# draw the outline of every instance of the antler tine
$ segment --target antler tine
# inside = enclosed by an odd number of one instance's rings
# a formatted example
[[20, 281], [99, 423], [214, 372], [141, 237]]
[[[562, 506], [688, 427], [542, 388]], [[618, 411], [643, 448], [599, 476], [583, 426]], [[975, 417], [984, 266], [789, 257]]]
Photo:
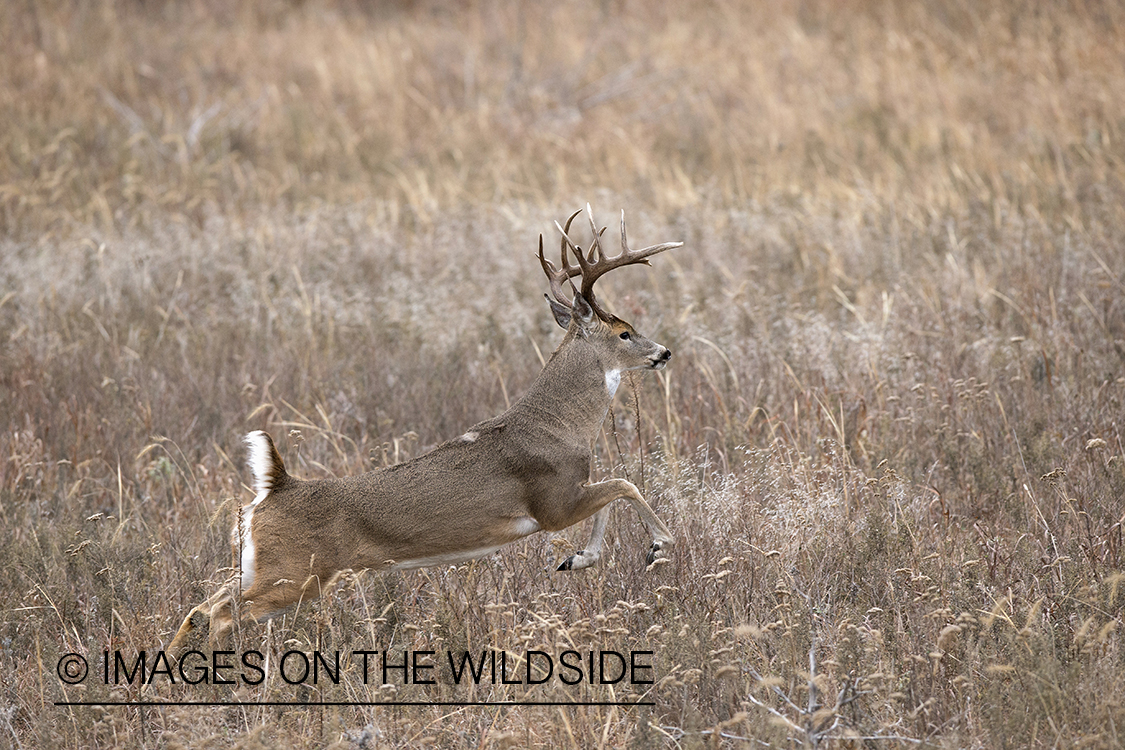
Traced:
[[605, 260], [606, 255], [601, 245], [600, 240], [601, 235], [605, 232], [606, 228], [604, 227], [599, 231], [593, 216], [591, 206], [587, 203], [585, 209], [592, 233], [593, 241], [589, 253], [589, 260], [592, 262]]
[[607, 227], [602, 227], [595, 237], [595, 244], [597, 248], [599, 259], [600, 257], [603, 261], [606, 257], [604, 251], [600, 243], [600, 239], [607, 229]]
[[593, 240], [587, 255], [577, 252], [576, 254], [584, 281], [583, 286], [583, 294], [588, 297], [588, 290], [585, 281], [586, 277], [593, 273], [595, 279], [601, 272], [594, 273], [599, 266], [609, 260], [599, 241], [607, 228], [598, 229], [589, 203], [584, 207], [589, 222]]
[[571, 304], [566, 297], [563, 291], [562, 284], [565, 281], [570, 281], [566, 271], [562, 269], [557, 269], [551, 261], [545, 258], [543, 247], [543, 237], [540, 233], [539, 242], [539, 248], [538, 257], [542, 266], [543, 270], [549, 281], [552, 294], [558, 302], [567, 306]]
[[555, 224], [562, 236], [560, 243], [560, 248], [563, 268], [565, 268], [570, 276], [574, 276], [580, 273], [580, 267], [572, 267], [569, 262], [567, 255], [568, 247], [573, 251], [575, 255], [581, 257], [581, 248], [570, 239], [568, 233], [570, 230], [573, 220], [581, 213], [581, 209], [572, 214], [567, 220], [564, 227], [559, 225], [556, 220]]
[[627, 240], [625, 213], [624, 208], [621, 211], [621, 246], [623, 255], [629, 255], [629, 250]]
[[627, 257], [634, 258], [629, 262], [636, 263], [638, 262], [647, 265], [651, 265], [647, 259], [649, 257], [663, 251], [683, 246], [684, 242], [673, 242], [661, 243], [654, 245], [635, 251], [630, 250], [628, 246], [625, 217], [625, 213], [622, 209], [621, 216], [621, 240], [622, 252], [620, 257]]

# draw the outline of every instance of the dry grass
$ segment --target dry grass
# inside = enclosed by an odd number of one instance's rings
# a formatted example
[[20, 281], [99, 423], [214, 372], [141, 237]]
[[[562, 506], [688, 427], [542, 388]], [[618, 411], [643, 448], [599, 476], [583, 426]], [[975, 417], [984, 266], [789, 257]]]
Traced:
[[[956, 3], [645, 4], [236, 4], [35, 3], [0, 15], [0, 541], [2, 704], [0, 735], [13, 746], [275, 747], [526, 746], [1116, 747], [1125, 742], [1125, 651], [1122, 647], [1125, 352], [1125, 16], [1116, 4], [1011, 3], [987, 9]], [[545, 286], [532, 255], [537, 233], [587, 199], [606, 221], [624, 206], [637, 242], [684, 239], [688, 247], [607, 282], [607, 304], [677, 353], [667, 373], [640, 381], [641, 441], [627, 400], [617, 405], [618, 439], [599, 440], [597, 474], [643, 476], [649, 498], [680, 540], [672, 563], [645, 574], [643, 532], [627, 509], [618, 510], [605, 564], [571, 576], [544, 572], [553, 546], [541, 536], [465, 567], [350, 579], [312, 609], [240, 635], [239, 649], [360, 649], [653, 650], [657, 685], [628, 687], [364, 685], [353, 668], [337, 686], [156, 687], [156, 697], [184, 700], [655, 700], [655, 708], [55, 708], [59, 700], [137, 700], [138, 687], [64, 686], [54, 674], [61, 653], [86, 653], [97, 673], [103, 649], [156, 649], [221, 578], [234, 499], [249, 498], [238, 439], [259, 426], [281, 438], [291, 469], [305, 477], [352, 473], [412, 456], [498, 410], [527, 387], [559, 335], [540, 296]]]

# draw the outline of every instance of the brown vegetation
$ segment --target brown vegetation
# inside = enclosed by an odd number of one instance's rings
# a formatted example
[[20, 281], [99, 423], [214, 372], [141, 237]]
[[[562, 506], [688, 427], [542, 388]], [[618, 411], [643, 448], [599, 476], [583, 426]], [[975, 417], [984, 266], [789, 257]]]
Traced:
[[[2, 737], [14, 746], [276, 747], [735, 746], [1115, 747], [1125, 742], [1125, 652], [1122, 648], [1125, 348], [1125, 13], [1114, 3], [703, 3], [688, 10], [678, 3], [34, 3], [0, 14], [0, 541]], [[676, 354], [668, 371], [638, 380], [639, 427], [626, 388], [598, 446], [597, 477], [631, 475], [679, 540], [671, 563], [643, 571], [644, 529], [620, 508], [601, 568], [565, 576], [544, 567], [583, 542], [580, 530], [552, 543], [542, 535], [467, 566], [352, 578], [316, 605], [238, 636], [238, 650], [360, 650], [653, 650], [655, 686], [365, 685], [353, 664], [337, 685], [183, 686], [102, 685], [101, 652], [160, 648], [185, 612], [223, 580], [232, 510], [249, 496], [239, 440], [249, 429], [269, 429], [299, 476], [342, 475], [405, 459], [495, 413], [527, 386], [560, 336], [543, 299], [535, 237], [588, 199], [606, 222], [625, 207], [637, 243], [682, 238], [687, 246], [609, 281], [602, 299]], [[55, 701], [655, 701], [648, 707], [55, 707]], [[55, 665], [69, 651], [88, 657], [92, 675], [82, 687], [61, 683]]]

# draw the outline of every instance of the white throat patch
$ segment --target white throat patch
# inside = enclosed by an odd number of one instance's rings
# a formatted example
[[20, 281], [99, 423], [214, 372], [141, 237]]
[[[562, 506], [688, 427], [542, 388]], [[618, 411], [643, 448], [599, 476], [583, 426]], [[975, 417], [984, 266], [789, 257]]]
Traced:
[[612, 399], [621, 381], [621, 370], [614, 369], [616, 370], [610, 370], [605, 373], [606, 388], [609, 395]]

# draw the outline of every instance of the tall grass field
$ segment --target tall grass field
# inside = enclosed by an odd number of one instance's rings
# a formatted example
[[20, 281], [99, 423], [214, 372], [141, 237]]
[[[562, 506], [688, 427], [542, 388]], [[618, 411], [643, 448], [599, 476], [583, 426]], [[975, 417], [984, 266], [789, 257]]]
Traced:
[[[0, 745], [16, 748], [1112, 748], [1125, 746], [1125, 11], [1114, 1], [911, 2], [888, 0], [459, 2], [8, 0], [0, 15]], [[557, 253], [555, 224], [588, 202], [613, 238], [623, 208], [633, 244], [686, 243], [600, 282], [602, 304], [675, 353], [667, 370], [625, 378], [594, 447], [593, 479], [630, 478], [677, 538], [668, 561], [645, 570], [649, 536], [627, 504], [616, 505], [600, 565], [565, 574], [553, 567], [586, 543], [588, 527], [534, 536], [470, 563], [387, 574], [351, 570], [323, 598], [236, 631], [228, 649], [196, 654], [186, 668], [161, 654], [185, 615], [233, 575], [229, 529], [253, 493], [241, 437], [259, 428], [273, 435], [292, 475], [342, 477], [409, 460], [506, 408], [526, 391], [562, 337], [545, 301], [537, 238]]]

